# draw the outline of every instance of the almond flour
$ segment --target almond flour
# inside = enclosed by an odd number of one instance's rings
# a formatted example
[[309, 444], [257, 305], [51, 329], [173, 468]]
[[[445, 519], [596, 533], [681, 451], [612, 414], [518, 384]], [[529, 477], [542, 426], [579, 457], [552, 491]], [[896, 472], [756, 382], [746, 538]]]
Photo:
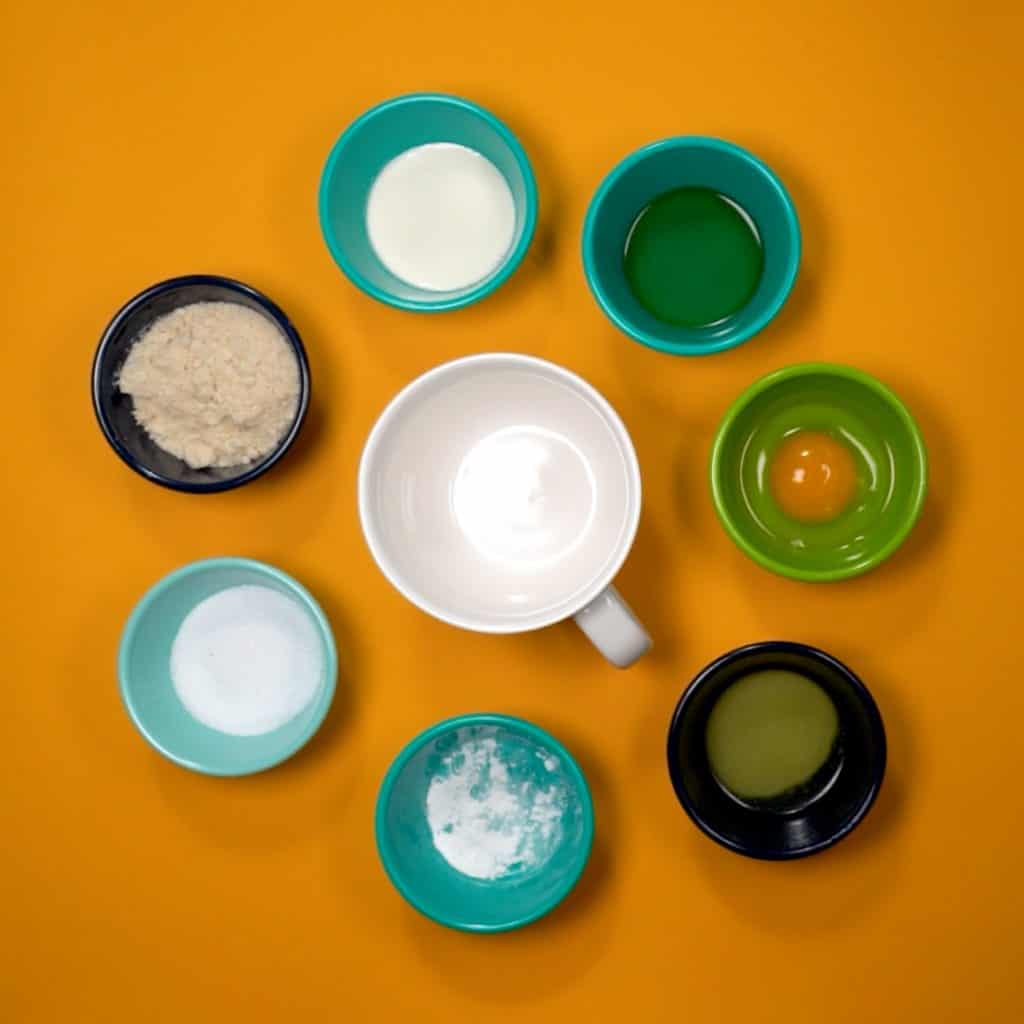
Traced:
[[133, 399], [134, 417], [160, 447], [195, 468], [238, 466], [262, 458], [274, 449], [294, 420], [299, 398], [299, 370], [296, 355], [278, 328], [259, 312], [233, 302], [200, 302], [183, 306], [158, 318], [142, 333], [129, 352], [118, 378], [119, 389]]

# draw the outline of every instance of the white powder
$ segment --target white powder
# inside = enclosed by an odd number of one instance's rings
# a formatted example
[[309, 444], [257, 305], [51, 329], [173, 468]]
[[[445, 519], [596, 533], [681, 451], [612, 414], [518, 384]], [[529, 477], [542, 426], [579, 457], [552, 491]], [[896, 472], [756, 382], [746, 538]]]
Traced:
[[234, 735], [258, 735], [274, 730], [296, 716], [311, 702], [323, 682], [324, 666], [319, 633], [307, 613], [297, 601], [269, 587], [244, 585], [222, 590], [196, 605], [183, 621], [172, 645], [170, 669], [174, 690], [190, 714], [208, 727]]
[[236, 466], [258, 459], [272, 451], [292, 424], [298, 404], [299, 372], [296, 355], [276, 325], [256, 311], [234, 302], [199, 302], [180, 307], [156, 319], [132, 346], [118, 377], [120, 390], [132, 397], [135, 418], [161, 448], [183, 460], [192, 468]]
[[435, 291], [450, 291], [470, 286], [490, 275], [502, 263], [512, 246], [516, 221], [515, 202], [507, 181], [494, 164], [473, 149], [450, 143], [432, 143], [408, 149], [386, 164], [371, 186], [366, 207], [366, 225], [370, 243], [380, 260], [396, 277], [419, 288]]
[[[554, 853], [562, 839], [562, 819], [569, 804], [569, 789], [562, 775], [556, 772], [560, 762], [546, 751], [520, 742], [517, 749], [513, 735], [492, 729], [482, 735], [476, 730], [460, 732], [458, 745], [442, 756], [440, 770], [431, 780], [426, 799], [428, 822], [436, 849], [455, 870], [470, 877], [491, 880], [530, 871], [544, 864]], [[542, 771], [529, 763], [531, 757], [540, 760]]]

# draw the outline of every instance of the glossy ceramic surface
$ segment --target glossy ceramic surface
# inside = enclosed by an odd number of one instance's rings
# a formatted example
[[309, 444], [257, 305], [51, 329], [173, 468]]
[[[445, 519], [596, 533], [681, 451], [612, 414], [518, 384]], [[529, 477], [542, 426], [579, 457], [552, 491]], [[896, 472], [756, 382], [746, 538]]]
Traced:
[[[336, 141], [321, 175], [318, 204], [321, 231], [333, 258], [353, 283], [375, 299], [403, 309], [419, 311], [443, 311], [465, 306], [485, 297], [509, 277], [521, 261], [531, 241], [537, 219], [537, 191], [533, 172], [524, 150], [510, 130], [492, 114], [468, 100], [449, 95], [426, 93], [396, 97], [371, 108], [352, 123]], [[370, 188], [383, 167], [398, 155], [415, 146], [447, 141], [473, 149], [494, 164], [505, 178], [511, 190], [516, 210], [516, 225], [511, 247], [504, 261], [486, 278], [460, 289], [442, 293], [415, 287], [392, 274], [376, 256], [367, 233], [365, 213]]]
[[[416, 909], [441, 924], [466, 931], [495, 932], [519, 928], [550, 912], [573, 888], [587, 863], [593, 839], [594, 819], [592, 802], [586, 779], [573, 757], [556, 739], [533, 724], [508, 716], [492, 714], [470, 714], [436, 724], [409, 743], [399, 754], [385, 776], [377, 801], [375, 821], [377, 848], [387, 874], [401, 895]], [[470, 737], [493, 737], [502, 758], [511, 765], [520, 781], [545, 786], [554, 783], [568, 796], [559, 824], [557, 841], [542, 864], [495, 879], [474, 878], [455, 870], [434, 845], [425, 803], [431, 782], [445, 771], [442, 757]]]
[[[119, 310], [104, 332], [94, 358], [92, 370], [92, 400], [97, 419], [108, 442], [121, 459], [144, 478], [171, 489], [193, 493], [211, 493], [235, 488], [262, 475], [283, 457], [297, 437], [310, 402], [310, 375], [306, 354], [299, 335], [282, 310], [266, 296], [239, 281], [213, 275], [192, 275], [163, 281], [140, 292]], [[157, 445], [134, 418], [131, 398], [117, 387], [118, 374], [133, 344], [154, 320], [180, 307], [198, 302], [234, 302], [253, 310], [271, 320], [294, 351], [299, 371], [299, 397], [293, 422], [275, 448], [262, 458], [240, 466], [195, 469]]]
[[[293, 578], [269, 565], [243, 558], [216, 558], [191, 563], [163, 578], [144, 595], [129, 617], [121, 637], [117, 663], [122, 700], [132, 720], [144, 738], [163, 755], [186, 768], [212, 775], [242, 775], [264, 770], [290, 757], [312, 737], [325, 717], [334, 696], [338, 660], [329, 621], [310, 593]], [[324, 674], [318, 693], [302, 712], [274, 731], [256, 736], [233, 736], [204, 726], [187, 712], [174, 690], [169, 669], [171, 647], [182, 621], [197, 604], [221, 590], [242, 585], [267, 586], [295, 600], [306, 611], [321, 637]]]
[[[734, 347], [763, 329], [778, 312], [792, 288], [800, 262], [801, 238], [795, 207], [780, 179], [759, 158], [730, 142], [701, 136], [683, 136], [655, 142], [629, 155], [607, 175], [591, 201], [585, 220], [582, 247], [585, 276], [596, 299], [611, 321], [632, 338], [659, 351], [682, 355], [710, 354]], [[623, 256], [626, 240], [639, 214], [656, 198], [675, 189], [690, 186], [712, 189], [737, 203], [755, 224], [764, 250], [764, 267], [758, 287], [746, 305], [735, 314], [713, 325], [694, 328], [674, 325], [658, 320], [636, 300], [626, 279]]]
[[[695, 678], [678, 703], [669, 730], [667, 751], [670, 777], [680, 803], [700, 829], [717, 842], [735, 852], [761, 859], [793, 859], [822, 851], [842, 839], [863, 819], [877, 796], [885, 771], [887, 742], [882, 719], [871, 695], [855, 673], [829, 654], [805, 645], [780, 641], [754, 644], [729, 652], [707, 666]], [[737, 679], [763, 669], [781, 669], [801, 674], [823, 687], [839, 713], [838, 768], [819, 796], [788, 813], [748, 807], [726, 792], [714, 776], [708, 762], [704, 738], [708, 717], [718, 697]]]
[[384, 574], [407, 598], [432, 615], [465, 628], [494, 632], [516, 632], [544, 626], [574, 614], [607, 587], [628, 553], [637, 528], [641, 502], [640, 474], [633, 446], [619, 416], [589, 384], [563, 368], [533, 357], [501, 353], [472, 356], [439, 366], [408, 385], [383, 412], [366, 442], [359, 474], [359, 510], [366, 541]]
[[[855, 576], [878, 565], [898, 548], [920, 515], [927, 487], [927, 455], [921, 434], [910, 413], [894, 393], [870, 375], [851, 367], [821, 363], [808, 363], [781, 369], [757, 381], [734, 401], [719, 426], [712, 448], [710, 470], [713, 500], [721, 522], [738, 546], [759, 564], [779, 574], [806, 581], [831, 581]], [[784, 438], [802, 430], [828, 432], [849, 447], [857, 466], [858, 495], [836, 519], [822, 523], [799, 522], [784, 515], [770, 494], [768, 474], [772, 456]]]

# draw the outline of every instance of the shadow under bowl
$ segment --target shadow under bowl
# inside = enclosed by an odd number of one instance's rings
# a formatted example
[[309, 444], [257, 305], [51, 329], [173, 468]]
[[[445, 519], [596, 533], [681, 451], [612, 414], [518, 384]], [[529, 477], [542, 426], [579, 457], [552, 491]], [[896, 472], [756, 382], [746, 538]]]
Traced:
[[[256, 479], [277, 463], [294, 443], [304, 420], [310, 400], [310, 374], [305, 350], [298, 334], [282, 310], [266, 296], [242, 282], [215, 275], [190, 275], [162, 281], [137, 294], [115, 315], [103, 333], [92, 366], [92, 401], [99, 424], [110, 446], [129, 467], [148, 480], [174, 490], [192, 493], [213, 493], [235, 488]], [[240, 466], [192, 468], [182, 460], [161, 448], [135, 419], [131, 398], [118, 388], [118, 376], [132, 346], [155, 320], [178, 308], [200, 302], [232, 302], [255, 311], [272, 322], [295, 353], [299, 373], [299, 396], [293, 421], [274, 449], [259, 459]]]
[[[226, 557], [193, 562], [164, 577], [143, 596], [129, 617], [122, 634], [118, 655], [118, 671], [122, 700], [136, 728], [157, 751], [185, 768], [210, 775], [235, 776], [254, 773], [274, 766], [296, 753], [317, 732], [331, 705], [336, 687], [337, 655], [329, 620], [310, 593], [298, 582], [277, 568], [249, 559]], [[190, 715], [176, 694], [169, 671], [172, 645], [184, 618], [202, 601], [225, 589], [252, 584], [272, 589], [295, 601], [307, 614], [319, 633], [324, 670], [321, 684], [313, 699], [299, 714], [278, 728], [260, 735], [231, 735], [208, 727]]]
[[[669, 772], [673, 787], [684, 810], [706, 835], [728, 849], [753, 858], [771, 860], [795, 859], [822, 851], [848, 835], [867, 814], [881, 787], [886, 765], [886, 740], [882, 718], [870, 693], [855, 673], [829, 654], [805, 645], [782, 641], [769, 641], [738, 648], [713, 661], [696, 676], [677, 704], [669, 729], [667, 749]], [[789, 671], [810, 679], [824, 690], [838, 711], [839, 729], [837, 744], [829, 761], [830, 779], [814, 798], [795, 802], [790, 809], [745, 804], [727, 792], [714, 776], [708, 758], [705, 739], [708, 720], [715, 703], [729, 686], [751, 673], [772, 669]]]
[[[594, 831], [592, 799], [583, 773], [569, 752], [553, 737], [533, 724], [506, 715], [477, 713], [442, 721], [415, 738], [401, 751], [386, 774], [378, 796], [375, 820], [376, 842], [381, 861], [394, 887], [412, 906], [437, 923], [467, 932], [500, 932], [522, 927], [547, 914], [567, 896], [581, 875], [590, 854]], [[507, 775], [508, 784], [518, 795], [549, 793], [565, 803], [557, 827], [543, 842], [543, 855], [535, 865], [511, 864], [498, 878], [478, 877], [459, 870], [437, 848], [428, 811], [428, 794], [434, 782], [444, 782], [466, 767], [462, 758], [468, 746], [488, 744]], [[494, 761], [479, 781], [483, 787], [495, 784]], [[471, 827], [464, 842], [470, 843], [478, 829]], [[470, 799], [469, 814], [480, 808]]]
[[[826, 363], [806, 363], [780, 369], [756, 381], [731, 404], [716, 432], [710, 458], [710, 482], [715, 509], [730, 538], [754, 561], [779, 575], [810, 582], [836, 581], [859, 575], [879, 565], [900, 546], [921, 514], [927, 487], [927, 454], [919, 428], [899, 398], [877, 379], [856, 368]], [[770, 493], [768, 468], [782, 440], [802, 430], [830, 434], [847, 447], [857, 470], [857, 491], [849, 506], [834, 519], [823, 523], [800, 522], [785, 516]]]

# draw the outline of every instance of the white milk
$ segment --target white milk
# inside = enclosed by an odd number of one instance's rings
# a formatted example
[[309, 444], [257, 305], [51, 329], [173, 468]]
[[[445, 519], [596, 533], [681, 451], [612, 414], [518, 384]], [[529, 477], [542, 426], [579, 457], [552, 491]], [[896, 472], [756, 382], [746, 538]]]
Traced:
[[371, 187], [365, 212], [368, 237], [377, 257], [397, 277], [415, 287], [433, 291], [452, 291], [465, 288], [489, 276], [504, 260], [512, 246], [515, 230], [515, 203], [509, 186], [501, 172], [476, 150], [450, 143], [433, 143], [406, 150], [384, 166]]

